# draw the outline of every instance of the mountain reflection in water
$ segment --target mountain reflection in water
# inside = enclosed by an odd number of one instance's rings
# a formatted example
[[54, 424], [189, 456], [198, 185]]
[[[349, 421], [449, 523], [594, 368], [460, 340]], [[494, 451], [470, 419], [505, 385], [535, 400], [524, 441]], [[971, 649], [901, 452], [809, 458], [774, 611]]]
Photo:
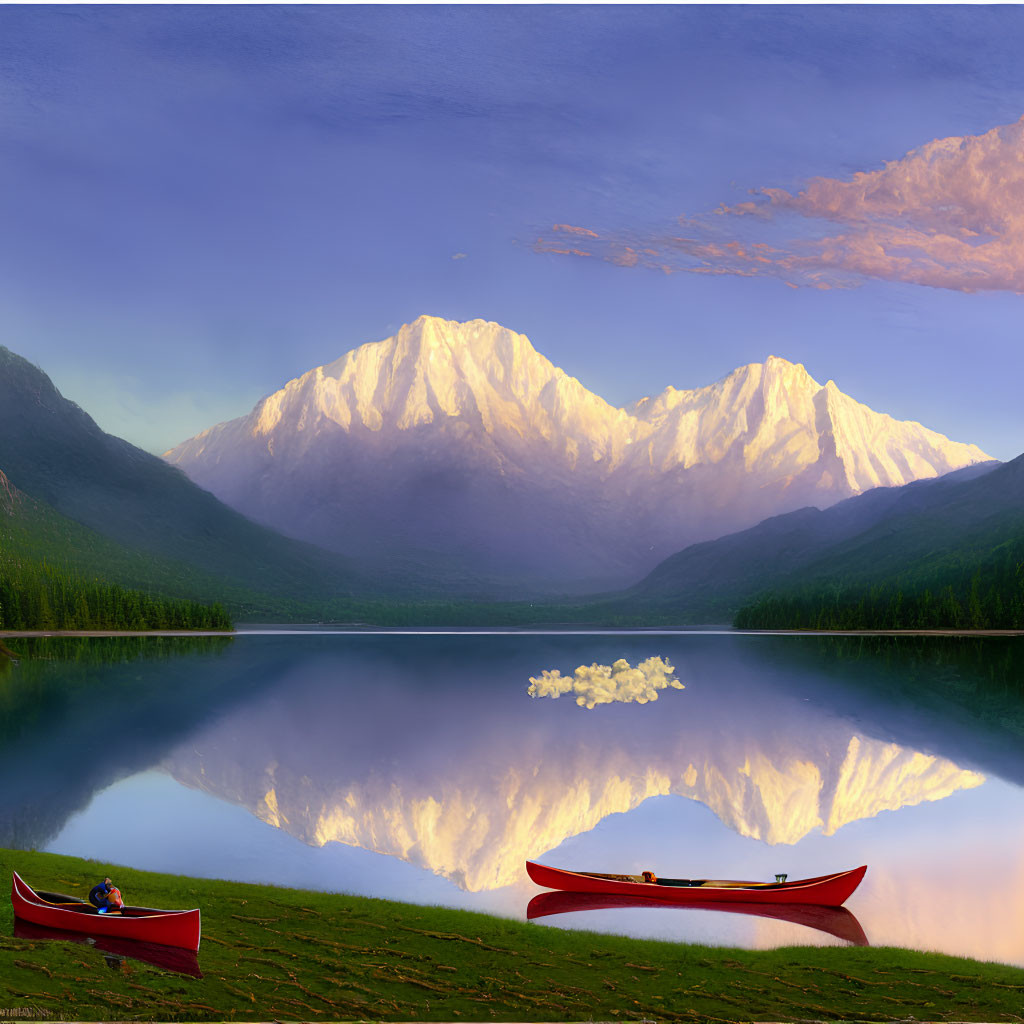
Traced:
[[772, 844], [794, 844], [816, 829], [829, 836], [846, 823], [981, 785], [984, 777], [940, 757], [865, 736], [850, 723], [733, 669], [725, 677], [687, 679], [687, 690], [666, 690], [656, 706], [607, 706], [590, 712], [563, 701], [532, 701], [526, 695], [527, 676], [497, 685], [485, 675], [471, 688], [458, 679], [416, 685], [416, 665], [409, 666], [411, 679], [399, 687], [370, 667], [326, 659], [308, 665], [278, 687], [217, 720], [164, 760], [176, 780], [244, 807], [264, 821], [311, 845], [339, 842], [402, 858], [474, 891], [510, 886], [522, 877], [523, 862], [655, 796], [678, 795], [702, 802], [738, 834]]
[[[588, 870], [767, 878], [777, 871], [809, 876], [868, 862], [869, 875], [850, 903], [872, 940], [1024, 963], [1024, 939], [1010, 921], [1024, 910], [1024, 874], [1010, 852], [1024, 844], [1024, 763], [1018, 655], [1008, 644], [868, 647], [819, 638], [683, 634], [382, 636], [301, 634], [286, 636], [241, 635], [211, 658], [194, 652], [176, 661], [136, 662], [85, 674], [68, 699], [69, 671], [55, 663], [37, 662], [31, 688], [24, 659], [0, 697], [11, 702], [0, 766], [7, 800], [0, 817], [10, 847], [44, 848], [136, 867], [441, 903], [521, 916], [533, 890], [522, 867], [527, 858]], [[716, 943], [763, 946], [828, 938], [785, 920], [622, 910], [565, 915], [562, 925]], [[684, 689], [664, 688], [655, 702], [578, 707], [570, 697], [531, 700], [526, 686], [547, 671], [569, 676], [581, 665], [638, 665], [656, 656], [672, 666]], [[130, 718], [129, 743], [100, 740], [111, 696]]]

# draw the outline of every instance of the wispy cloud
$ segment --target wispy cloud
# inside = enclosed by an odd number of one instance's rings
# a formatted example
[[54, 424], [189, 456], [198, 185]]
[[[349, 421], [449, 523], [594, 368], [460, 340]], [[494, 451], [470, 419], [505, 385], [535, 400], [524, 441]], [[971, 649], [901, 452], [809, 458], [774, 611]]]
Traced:
[[611, 666], [595, 664], [577, 667], [572, 677], [562, 676], [559, 670], [544, 670], [539, 677], [531, 677], [528, 692], [531, 697], [548, 697], [557, 698], [564, 694], [575, 694], [576, 704], [592, 709], [597, 705], [617, 702], [642, 704], [658, 699], [658, 691], [667, 688], [683, 689], [684, 685], [673, 675], [675, 668], [660, 657], [653, 657], [639, 663], [634, 669], [625, 659], [616, 660]]
[[538, 250], [596, 257], [621, 266], [641, 266], [663, 271], [776, 277], [793, 286], [848, 287], [869, 279], [899, 281], [969, 292], [984, 290], [1024, 292], [1024, 116], [1020, 121], [974, 136], [955, 136], [931, 141], [877, 170], [856, 172], [850, 179], [813, 178], [797, 193], [768, 187], [752, 190], [753, 199], [679, 221], [675, 232], [599, 232], [580, 226], [558, 224], [535, 244]]

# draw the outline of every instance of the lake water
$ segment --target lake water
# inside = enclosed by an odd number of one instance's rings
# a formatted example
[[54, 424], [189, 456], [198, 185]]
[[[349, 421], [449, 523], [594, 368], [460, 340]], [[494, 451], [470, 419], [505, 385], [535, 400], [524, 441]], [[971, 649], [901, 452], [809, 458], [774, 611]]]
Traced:
[[[59, 640], [9, 643], [27, 657], [0, 674], [0, 847], [42, 849], [145, 869], [311, 888], [474, 909], [522, 919], [539, 890], [524, 874], [527, 858], [579, 870], [741, 878], [806, 877], [867, 864], [868, 874], [842, 914], [798, 921], [695, 909], [543, 905], [539, 925], [754, 948], [867, 940], [1024, 965], [1024, 691], [1019, 639], [863, 639], [703, 632], [440, 634], [263, 631], [224, 640]], [[530, 681], [572, 676], [578, 666], [600, 666], [578, 675], [589, 687], [629, 689], [665, 673], [683, 686], [660, 689], [656, 700], [579, 705], [572, 695], [530, 697]]]

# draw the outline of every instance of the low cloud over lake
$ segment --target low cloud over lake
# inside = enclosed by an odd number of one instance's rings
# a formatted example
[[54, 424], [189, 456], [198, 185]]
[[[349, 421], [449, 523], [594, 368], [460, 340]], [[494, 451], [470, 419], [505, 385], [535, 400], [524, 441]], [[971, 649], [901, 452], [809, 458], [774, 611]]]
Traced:
[[624, 659], [617, 660], [611, 666], [595, 664], [588, 666], [579, 666], [571, 677], [563, 676], [558, 669], [542, 671], [539, 677], [531, 677], [528, 692], [531, 697], [548, 697], [557, 698], [565, 694], [574, 693], [577, 705], [592, 709], [597, 705], [616, 702], [641, 704], [658, 699], [658, 692], [666, 688], [683, 689], [684, 685], [673, 675], [674, 667], [657, 655], [641, 662], [634, 668]]

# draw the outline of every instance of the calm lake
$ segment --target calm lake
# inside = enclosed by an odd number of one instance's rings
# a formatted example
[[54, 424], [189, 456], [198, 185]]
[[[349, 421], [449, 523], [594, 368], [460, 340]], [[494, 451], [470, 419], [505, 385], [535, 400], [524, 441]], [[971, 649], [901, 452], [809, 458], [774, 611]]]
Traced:
[[[527, 858], [570, 869], [723, 878], [807, 877], [868, 864], [868, 874], [844, 911], [791, 920], [699, 909], [609, 906], [585, 909], [567, 899], [534, 903], [538, 925], [755, 948], [870, 941], [1024, 965], [1024, 661], [1021, 638], [851, 638], [701, 632], [424, 634], [265, 630], [226, 639], [113, 639], [8, 641], [22, 660], [0, 667], [0, 847], [41, 849], [151, 870], [319, 889], [474, 909], [521, 919], [539, 890], [525, 875]], [[590, 698], [670, 679], [654, 700], [579, 705], [574, 696], [530, 696], [531, 682], [571, 677], [579, 666], [600, 666], [578, 674]], [[145, 893], [125, 892], [129, 902], [145, 902]]]

